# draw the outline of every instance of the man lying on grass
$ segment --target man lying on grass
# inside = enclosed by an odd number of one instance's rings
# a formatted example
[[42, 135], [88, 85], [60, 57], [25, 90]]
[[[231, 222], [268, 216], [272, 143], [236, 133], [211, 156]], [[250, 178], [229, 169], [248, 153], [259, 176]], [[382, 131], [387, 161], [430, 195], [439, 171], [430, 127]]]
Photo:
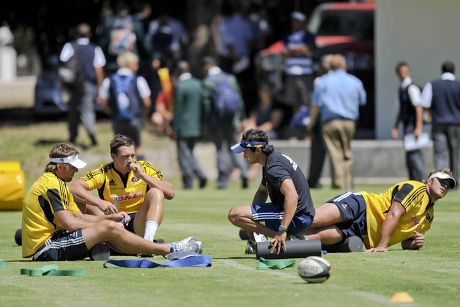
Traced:
[[368, 252], [387, 252], [388, 246], [401, 242], [403, 249], [420, 249], [424, 244], [424, 234], [430, 227], [433, 220], [435, 202], [445, 196], [449, 190], [455, 188], [456, 184], [449, 169], [435, 170], [430, 173], [426, 182], [410, 181], [401, 182], [393, 186], [384, 193], [350, 192], [339, 195], [318, 207], [312, 224], [306, 233], [308, 239], [320, 239], [323, 244], [331, 245], [342, 242], [348, 237], [357, 236], [361, 238]]
[[37, 261], [59, 261], [83, 259], [89, 255], [89, 251], [96, 245], [102, 242], [107, 242], [113, 249], [126, 254], [150, 254], [166, 255], [172, 252], [181, 251], [202, 252], [202, 242], [192, 241], [191, 237], [178, 242], [161, 244], [146, 240], [125, 229], [123, 223], [127, 225], [130, 221], [130, 216], [124, 212], [119, 212], [109, 215], [95, 216], [84, 214], [78, 209], [67, 185], [79, 169], [85, 167], [86, 163], [78, 158], [78, 150], [66, 144], [59, 144], [54, 147], [49, 154], [50, 160], [46, 167], [45, 172], [29, 189], [25, 198], [23, 209], [22, 230], [22, 254], [24, 258], [31, 257]]

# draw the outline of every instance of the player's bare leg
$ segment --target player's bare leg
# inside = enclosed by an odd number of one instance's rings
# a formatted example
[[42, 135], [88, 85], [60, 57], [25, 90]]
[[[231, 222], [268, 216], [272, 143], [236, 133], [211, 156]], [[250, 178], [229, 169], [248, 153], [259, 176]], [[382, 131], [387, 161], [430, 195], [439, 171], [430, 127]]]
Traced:
[[82, 232], [88, 251], [97, 244], [103, 242], [107, 242], [112, 247], [119, 252], [127, 254], [135, 254], [139, 253], [144, 254], [152, 254], [165, 255], [169, 253], [171, 248], [170, 245], [165, 243], [161, 244], [152, 242], [144, 239], [124, 229], [122, 223], [105, 220], [82, 230]]
[[134, 222], [134, 230], [137, 235], [141, 236], [145, 236], [146, 224], [147, 222], [151, 222], [156, 223], [155, 227], [158, 228], [162, 221], [164, 216], [164, 194], [160, 189], [153, 188], [148, 191], [146, 195], [143, 203], [141, 207], [137, 213]]

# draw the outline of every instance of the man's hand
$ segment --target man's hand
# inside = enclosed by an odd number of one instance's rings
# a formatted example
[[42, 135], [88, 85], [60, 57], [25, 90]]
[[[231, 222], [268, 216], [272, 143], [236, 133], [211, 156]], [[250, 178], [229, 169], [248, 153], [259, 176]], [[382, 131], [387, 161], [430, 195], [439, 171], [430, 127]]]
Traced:
[[424, 235], [415, 231], [414, 232], [414, 236], [409, 239], [406, 240], [401, 242], [401, 245], [403, 249], [409, 249], [414, 250], [422, 248], [424, 244]]
[[285, 252], [286, 250], [285, 241], [287, 236], [287, 232], [283, 231], [279, 231], [276, 236], [270, 241], [270, 245], [272, 246], [271, 253], [274, 253], [276, 250], [278, 255], [279, 254], [281, 250], [281, 247]]
[[393, 128], [391, 134], [393, 139], [398, 139], [399, 135], [399, 133], [398, 128]]
[[126, 212], [122, 211], [114, 214], [109, 217], [109, 219], [115, 221], [115, 222], [119, 222], [123, 220], [121, 219], [124, 219], [124, 223], [123, 224], [127, 226], [129, 223], [131, 219], [131, 218]]
[[110, 202], [103, 200], [98, 204], [99, 209], [106, 215], [108, 215], [113, 214], [118, 212], [118, 209]]
[[386, 252], [389, 250], [385, 247], [375, 247], [377, 248], [372, 248], [365, 251], [366, 253], [379, 252]]
[[422, 128], [420, 126], [418, 129], [417, 127], [414, 131], [414, 135], [416, 139], [420, 136], [422, 132]]
[[131, 163], [129, 166], [131, 170], [132, 170], [134, 175], [137, 177], [143, 178], [144, 173], [141, 166], [137, 163]]

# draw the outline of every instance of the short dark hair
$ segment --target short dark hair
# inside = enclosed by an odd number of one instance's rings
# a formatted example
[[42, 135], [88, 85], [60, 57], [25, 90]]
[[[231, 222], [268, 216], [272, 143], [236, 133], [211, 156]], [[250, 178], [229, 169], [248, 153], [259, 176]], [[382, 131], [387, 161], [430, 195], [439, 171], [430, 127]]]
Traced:
[[[263, 142], [267, 143], [267, 146], [262, 148], [262, 152], [267, 155], [269, 155], [274, 152], [274, 146], [272, 145], [268, 145], [269, 141], [268, 135], [265, 131], [258, 129], [247, 129], [249, 130], [245, 131], [242, 138], [247, 141], [250, 142]], [[253, 151], [257, 150], [254, 148], [249, 148]]]
[[217, 66], [217, 62], [215, 58], [211, 56], [205, 56], [202, 60], [202, 66], [210, 65], [211, 66]]
[[118, 134], [111, 140], [110, 145], [110, 150], [111, 154], [113, 154], [117, 155], [120, 147], [124, 146], [128, 147], [134, 145], [135, 145], [134, 141], [130, 138], [124, 135]]
[[396, 73], [398, 74], [401, 67], [406, 66], [409, 68], [410, 68], [409, 64], [406, 62], [402, 61], [398, 63], [397, 64], [395, 68]]
[[449, 61], [445, 61], [442, 65], [441, 67], [442, 73], [451, 73], [453, 74], [455, 70], [455, 64], [453, 62]]

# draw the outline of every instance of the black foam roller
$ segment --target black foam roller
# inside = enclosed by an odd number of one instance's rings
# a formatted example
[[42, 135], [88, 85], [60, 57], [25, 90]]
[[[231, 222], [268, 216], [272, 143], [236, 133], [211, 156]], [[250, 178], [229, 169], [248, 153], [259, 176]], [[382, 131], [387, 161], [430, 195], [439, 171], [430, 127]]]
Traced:
[[247, 231], [243, 229], [240, 229], [239, 232], [239, 236], [241, 240], [248, 240], [249, 238]]
[[272, 245], [271, 247], [269, 241], [257, 243], [257, 249], [256, 256], [258, 260], [261, 257], [268, 259], [275, 259], [298, 258], [302, 258], [310, 256], [321, 256], [321, 244], [320, 240], [294, 240], [290, 241], [285, 241], [286, 245], [286, 251], [282, 250], [278, 255], [277, 252], [271, 253]]
[[17, 244], [17, 245], [21, 246], [22, 244], [22, 229], [20, 228], [16, 230], [15, 235], [15, 241]]
[[363, 243], [361, 239], [359, 237], [355, 236], [351, 236], [341, 243], [332, 245], [324, 245], [323, 244], [322, 249], [327, 251], [329, 253], [335, 253], [340, 252], [344, 253], [349, 252], [361, 252], [363, 248]]

